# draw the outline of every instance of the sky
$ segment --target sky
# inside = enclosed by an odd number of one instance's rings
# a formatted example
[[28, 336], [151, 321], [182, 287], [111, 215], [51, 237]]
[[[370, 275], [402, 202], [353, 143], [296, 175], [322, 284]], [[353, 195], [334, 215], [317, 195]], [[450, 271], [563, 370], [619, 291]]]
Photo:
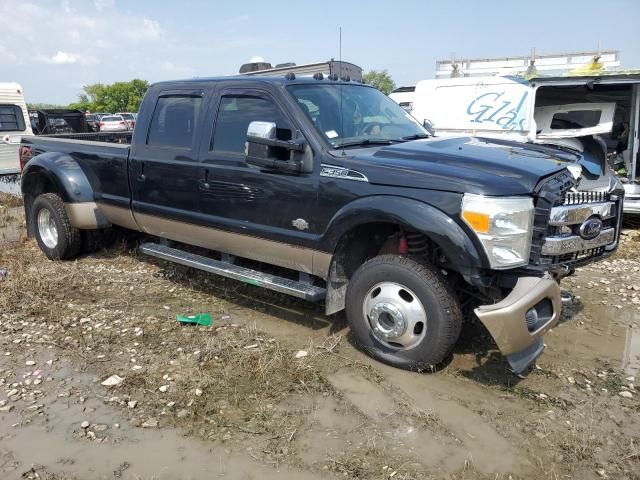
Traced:
[[84, 85], [101, 82], [105, 84], [139, 78], [151, 81], [235, 74], [242, 63], [258, 56], [273, 64], [292, 61], [300, 64], [326, 60], [339, 57], [339, 29], [342, 25], [342, 58], [369, 70], [387, 69], [398, 86], [415, 84], [419, 79], [434, 78], [436, 59], [513, 56], [528, 55], [533, 47], [538, 54], [615, 49], [621, 50], [622, 67], [640, 67], [640, 0], [538, 0], [534, 2], [493, 0], [428, 1], [424, 0], [395, 2], [329, 0], [292, 2], [244, 0], [219, 2], [198, 0], [0, 0], [0, 82], [13, 81], [22, 84], [27, 102], [66, 104], [76, 100]]

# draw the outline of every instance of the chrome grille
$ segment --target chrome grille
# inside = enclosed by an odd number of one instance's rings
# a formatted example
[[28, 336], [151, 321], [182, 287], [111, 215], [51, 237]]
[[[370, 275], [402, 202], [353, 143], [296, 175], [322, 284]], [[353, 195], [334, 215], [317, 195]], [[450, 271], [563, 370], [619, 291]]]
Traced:
[[[575, 186], [561, 177], [543, 183], [538, 189], [538, 197], [536, 201], [536, 224], [539, 228], [534, 228], [530, 261], [530, 268], [541, 270], [555, 270], [566, 267], [570, 268], [588, 263], [614, 249], [618, 241], [621, 210], [621, 199], [610, 192], [576, 191]], [[594, 237], [587, 237], [587, 225], [583, 225], [587, 219], [597, 219], [601, 221], [599, 233]]]
[[606, 202], [610, 200], [611, 194], [608, 192], [566, 192], [564, 199], [564, 205], [576, 205], [588, 203], [599, 202]]

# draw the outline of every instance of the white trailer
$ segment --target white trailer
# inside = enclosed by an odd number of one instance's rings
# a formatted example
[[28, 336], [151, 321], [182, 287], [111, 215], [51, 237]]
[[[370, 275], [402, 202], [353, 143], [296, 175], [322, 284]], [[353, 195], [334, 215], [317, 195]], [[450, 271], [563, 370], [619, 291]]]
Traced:
[[22, 89], [20, 85], [16, 83], [0, 83], [0, 175], [13, 175], [19, 173], [20, 169], [18, 155], [19, 144], [6, 142], [1, 140], [14, 135], [32, 135], [32, 131], [30, 122]]

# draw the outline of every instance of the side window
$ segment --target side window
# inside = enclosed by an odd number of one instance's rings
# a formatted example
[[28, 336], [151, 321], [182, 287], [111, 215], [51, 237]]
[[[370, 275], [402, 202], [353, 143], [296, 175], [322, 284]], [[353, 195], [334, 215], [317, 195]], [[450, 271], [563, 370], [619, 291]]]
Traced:
[[26, 127], [24, 122], [23, 111], [18, 105], [0, 105], [0, 131], [24, 131]]
[[186, 96], [165, 96], [158, 99], [154, 112], [147, 140], [147, 144], [151, 146], [168, 146], [178, 148], [191, 149], [194, 141], [195, 133], [198, 123], [198, 118], [202, 101], [202, 97]]
[[292, 139], [292, 128], [285, 116], [274, 102], [260, 97], [230, 95], [222, 97], [219, 108], [212, 140], [211, 150], [225, 151], [241, 153], [245, 151], [247, 128], [252, 121], [276, 122], [278, 140], [288, 140]]

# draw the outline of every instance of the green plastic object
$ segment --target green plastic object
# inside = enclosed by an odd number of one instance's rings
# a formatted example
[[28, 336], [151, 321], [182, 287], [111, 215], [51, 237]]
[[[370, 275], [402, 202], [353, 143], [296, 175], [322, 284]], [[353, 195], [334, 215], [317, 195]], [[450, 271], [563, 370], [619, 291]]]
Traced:
[[207, 313], [199, 313], [201, 314], [189, 315], [176, 315], [176, 320], [181, 323], [186, 324], [196, 324], [204, 326], [210, 326], [212, 322], [211, 315]]

